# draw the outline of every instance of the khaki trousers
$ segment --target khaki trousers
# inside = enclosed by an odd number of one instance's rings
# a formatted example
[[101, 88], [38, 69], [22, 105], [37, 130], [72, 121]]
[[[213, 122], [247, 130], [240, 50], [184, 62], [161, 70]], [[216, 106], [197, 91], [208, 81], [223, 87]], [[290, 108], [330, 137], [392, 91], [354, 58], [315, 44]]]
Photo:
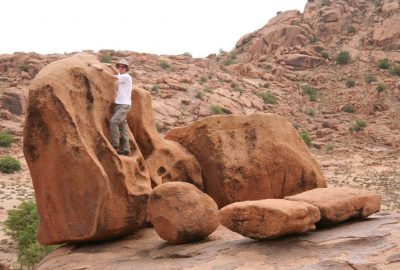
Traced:
[[[128, 112], [130, 111], [131, 107], [130, 105], [122, 104], [115, 104], [115, 108], [114, 113], [110, 121], [110, 128], [112, 140], [112, 145], [115, 149], [119, 148], [124, 151], [130, 151], [129, 143], [128, 128], [126, 117]], [[121, 146], [120, 144], [121, 141]]]

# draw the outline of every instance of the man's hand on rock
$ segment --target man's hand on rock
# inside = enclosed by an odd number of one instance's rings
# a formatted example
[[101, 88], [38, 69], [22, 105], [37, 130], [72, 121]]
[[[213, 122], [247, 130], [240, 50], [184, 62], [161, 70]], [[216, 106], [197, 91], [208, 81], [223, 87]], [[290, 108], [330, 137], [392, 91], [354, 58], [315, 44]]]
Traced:
[[91, 66], [93, 67], [100, 71], [103, 71], [103, 66], [99, 64], [95, 64]]

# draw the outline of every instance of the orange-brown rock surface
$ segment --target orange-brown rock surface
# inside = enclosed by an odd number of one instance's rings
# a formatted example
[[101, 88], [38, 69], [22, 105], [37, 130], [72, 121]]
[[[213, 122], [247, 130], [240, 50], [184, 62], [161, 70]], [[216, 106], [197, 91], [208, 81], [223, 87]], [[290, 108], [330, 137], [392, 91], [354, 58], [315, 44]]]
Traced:
[[149, 92], [140, 88], [136, 88], [133, 92], [132, 96], [133, 108], [128, 114], [127, 120], [128, 124], [134, 135], [137, 143], [149, 169], [150, 176], [153, 186], [157, 186], [163, 183], [175, 181], [179, 181], [191, 183], [197, 186], [198, 188], [203, 189], [200, 165], [194, 156], [180, 144], [174, 141], [164, 139], [158, 134], [152, 111], [152, 98]]
[[69, 58], [54, 62], [46, 67], [37, 75], [30, 88], [28, 108], [24, 132], [24, 152], [31, 174], [38, 208], [41, 218], [38, 235], [39, 243], [48, 244], [102, 240], [117, 237], [131, 232], [143, 226], [146, 221], [146, 208], [148, 196], [151, 190], [149, 174], [143, 158], [131, 134], [130, 138], [133, 153], [130, 157], [118, 156], [110, 144], [109, 123], [115, 98], [114, 83], [91, 66], [99, 62], [95, 57], [85, 54], [79, 54]]
[[264, 200], [237, 202], [226, 206], [219, 210], [219, 219], [221, 224], [233, 231], [239, 233], [244, 236], [255, 239], [271, 239], [290, 234], [302, 233], [316, 229], [315, 223], [320, 220], [320, 213], [318, 208], [308, 203], [302, 203], [288, 201], [281, 199], [267, 199]]
[[398, 230], [400, 223], [400, 213], [376, 215], [366, 220], [348, 223], [325, 230], [319, 230], [304, 234], [285, 237], [271, 241], [252, 241], [221, 226], [208, 238], [212, 241], [204, 241], [179, 245], [167, 245], [156, 233], [152, 228], [147, 228], [120, 240], [86, 245], [65, 245], [46, 257], [38, 266], [38, 270], [52, 270], [107, 269], [130, 270], [139, 268], [144, 269], [170, 270], [175, 269], [230, 269], [304, 269], [333, 270], [372, 269], [397, 270], [400, 265], [399, 255], [400, 249], [400, 237]]
[[180, 142], [195, 155], [202, 168], [205, 191], [217, 202], [218, 206], [222, 207], [233, 202], [271, 198], [280, 198], [318, 187], [326, 187], [326, 182], [317, 162], [312, 156], [292, 125], [282, 117], [272, 114], [254, 114], [246, 116], [231, 115], [227, 116], [214, 116], [205, 118], [186, 127], [173, 129], [167, 133], [166, 138]]
[[364, 190], [356, 189], [348, 187], [331, 187], [329, 188], [319, 188], [292, 196], [285, 197], [285, 199], [298, 202], [306, 202], [314, 205], [318, 207], [321, 213], [321, 219], [317, 225], [324, 226], [343, 222], [349, 219], [361, 219], [380, 211], [381, 201], [381, 196], [378, 194]]
[[148, 210], [149, 218], [160, 237], [169, 242], [176, 244], [190, 242], [200, 240], [212, 233], [216, 230], [219, 224], [218, 217], [218, 209], [217, 205], [211, 197], [201, 191], [192, 184], [181, 182], [169, 182], [161, 185], [155, 188], [149, 197]]

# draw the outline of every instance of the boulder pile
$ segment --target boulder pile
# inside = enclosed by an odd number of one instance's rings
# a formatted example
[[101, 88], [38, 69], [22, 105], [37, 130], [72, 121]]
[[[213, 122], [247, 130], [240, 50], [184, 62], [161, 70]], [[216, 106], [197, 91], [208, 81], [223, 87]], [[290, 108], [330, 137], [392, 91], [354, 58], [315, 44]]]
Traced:
[[38, 239], [43, 244], [73, 243], [113, 239], [130, 233], [146, 225], [149, 220], [161, 238], [175, 244], [199, 240], [212, 233], [220, 223], [232, 230], [253, 239], [266, 239], [313, 230], [315, 226], [339, 223], [351, 218], [362, 218], [380, 210], [380, 196], [369, 192], [343, 188], [328, 188], [319, 166], [290, 122], [282, 117], [272, 114], [213, 116], [202, 119], [186, 127], [170, 130], [165, 138], [159, 137], [153, 116], [151, 96], [146, 90], [135, 89], [132, 96], [133, 108], [127, 118], [132, 153], [128, 156], [119, 156], [110, 144], [109, 121], [112, 114], [115, 96], [114, 83], [93, 65], [101, 65], [95, 57], [87, 54], [78, 54], [72, 57], [53, 62], [41, 70], [31, 84], [24, 133], [24, 153], [32, 176], [39, 213], [41, 217]]
[[225, 226], [231, 230], [253, 239], [270, 239], [280, 237], [285, 235], [301, 233], [313, 230], [317, 227], [332, 225], [352, 219], [361, 219], [379, 211], [380, 210], [381, 196], [372, 192], [345, 187], [343, 188], [319, 188], [308, 191], [292, 196], [285, 197], [284, 199], [271, 199], [233, 203], [219, 210], [219, 217], [221, 224]]

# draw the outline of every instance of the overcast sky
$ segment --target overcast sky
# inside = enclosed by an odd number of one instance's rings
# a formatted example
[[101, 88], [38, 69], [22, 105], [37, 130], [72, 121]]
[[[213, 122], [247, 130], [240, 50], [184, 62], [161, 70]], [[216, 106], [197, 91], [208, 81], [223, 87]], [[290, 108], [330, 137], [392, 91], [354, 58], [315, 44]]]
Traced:
[[303, 11], [306, 0], [153, 0], [122, 0], [116, 1], [98, 0], [0, 0], [0, 23], [1, 27], [0, 54], [18, 51], [46, 53], [59, 53], [79, 51], [90, 49], [96, 51], [103, 49], [126, 50], [159, 54], [181, 54], [189, 51], [194, 57], [204, 57], [221, 49], [228, 51], [232, 49], [239, 38], [262, 27], [279, 11], [295, 9]]

